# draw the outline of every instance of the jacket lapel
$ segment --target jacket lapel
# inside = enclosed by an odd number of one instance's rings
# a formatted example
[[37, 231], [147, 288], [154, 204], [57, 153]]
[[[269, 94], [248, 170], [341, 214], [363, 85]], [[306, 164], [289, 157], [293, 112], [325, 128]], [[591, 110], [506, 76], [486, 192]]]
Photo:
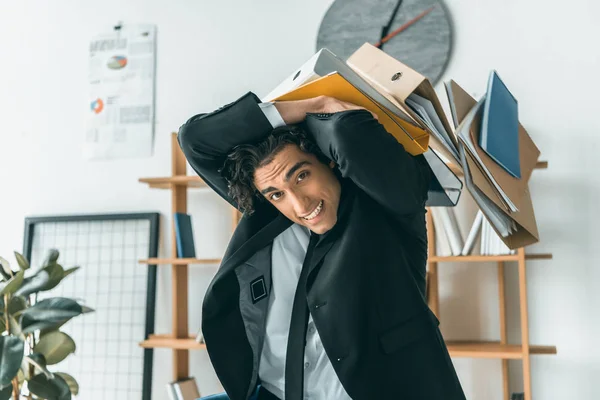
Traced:
[[309, 268], [309, 276], [317, 266], [323, 258], [329, 251], [333, 244], [334, 240], [328, 240], [321, 243], [316, 246], [314, 250], [310, 261]]

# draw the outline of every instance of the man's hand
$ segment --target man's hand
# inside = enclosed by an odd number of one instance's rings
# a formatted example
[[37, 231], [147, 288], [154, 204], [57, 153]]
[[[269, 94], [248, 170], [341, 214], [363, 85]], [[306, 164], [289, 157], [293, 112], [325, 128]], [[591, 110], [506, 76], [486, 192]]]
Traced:
[[[307, 113], [333, 113], [351, 110], [366, 110], [365, 108], [360, 106], [331, 97], [327, 96], [320, 96], [313, 98], [304, 100], [275, 102], [275, 106], [286, 124], [293, 124], [298, 123], [305, 119]], [[377, 119], [377, 115], [371, 112], [374, 118]]]

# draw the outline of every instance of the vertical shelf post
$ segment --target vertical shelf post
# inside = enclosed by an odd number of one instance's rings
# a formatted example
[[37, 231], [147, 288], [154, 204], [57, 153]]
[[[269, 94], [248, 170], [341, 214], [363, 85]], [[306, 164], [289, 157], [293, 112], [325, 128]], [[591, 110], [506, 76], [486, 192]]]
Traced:
[[437, 318], [440, 319], [439, 300], [438, 273], [438, 263], [431, 261], [432, 257], [436, 255], [435, 250], [436, 250], [435, 237], [435, 229], [430, 209], [427, 209], [426, 217], [428, 244], [428, 269], [427, 267], [428, 282], [426, 291], [428, 295], [428, 305]]
[[521, 336], [523, 363], [523, 376], [525, 400], [532, 400], [531, 387], [530, 353], [528, 318], [528, 303], [527, 294], [526, 271], [525, 251], [524, 248], [518, 248], [518, 264], [519, 286], [520, 313], [521, 325]]
[[[506, 315], [506, 304], [504, 266], [504, 262], [498, 262], [498, 267], [497, 271], [498, 275], [499, 307], [500, 323], [500, 344], [508, 344], [507, 336]], [[509, 399], [510, 397], [509, 391], [508, 360], [506, 359], [502, 359], [502, 374], [504, 399]]]
[[[174, 338], [189, 338], [188, 317], [188, 265], [171, 265], [172, 287], [172, 334]], [[187, 213], [187, 186], [171, 184], [171, 203], [172, 207], [171, 220], [171, 253], [173, 258], [177, 257], [177, 249], [175, 227], [173, 216], [174, 212]], [[173, 349], [173, 380], [177, 380], [189, 376], [189, 351], [185, 349]], [[172, 176], [186, 175], [186, 160], [177, 140], [177, 133], [171, 134], [172, 170]]]

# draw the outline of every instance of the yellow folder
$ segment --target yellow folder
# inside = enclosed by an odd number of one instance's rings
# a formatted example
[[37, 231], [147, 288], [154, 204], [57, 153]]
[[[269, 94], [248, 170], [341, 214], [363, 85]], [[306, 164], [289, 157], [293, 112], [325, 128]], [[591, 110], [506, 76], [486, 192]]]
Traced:
[[378, 116], [378, 121], [383, 125], [387, 132], [393, 135], [398, 142], [402, 144], [407, 152], [413, 155], [423, 154], [427, 149], [429, 140], [429, 133], [420, 127], [413, 125], [397, 116], [387, 109], [380, 105], [358, 89], [337, 73], [332, 74], [319, 78], [274, 99], [277, 101], [283, 101], [302, 100], [315, 97], [322, 95], [333, 97], [340, 100], [352, 103], [365, 108]]

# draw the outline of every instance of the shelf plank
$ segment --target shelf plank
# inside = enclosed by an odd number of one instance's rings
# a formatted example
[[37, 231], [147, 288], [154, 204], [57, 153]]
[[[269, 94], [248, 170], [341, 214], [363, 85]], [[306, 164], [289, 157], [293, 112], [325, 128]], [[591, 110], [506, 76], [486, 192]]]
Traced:
[[220, 264], [222, 260], [220, 259], [207, 259], [185, 258], [152, 258], [148, 259], [138, 260], [138, 264], [161, 265], [178, 265], [201, 264]]
[[144, 348], [166, 348], [182, 350], [194, 350], [205, 349], [206, 345], [202, 343], [198, 343], [195, 339], [196, 338], [191, 336], [188, 338], [174, 338], [170, 335], [151, 335], [149, 339], [141, 342], [140, 341], [139, 345]]
[[[510, 261], [518, 261], [518, 254], [513, 255], [480, 255], [458, 256], [433, 256], [428, 259], [428, 262], [487, 262]], [[533, 260], [552, 259], [552, 254], [526, 254], [526, 260]]]
[[[481, 358], [506, 359], [519, 359], [523, 358], [523, 351], [521, 345], [507, 344], [502, 344], [498, 342], [460, 341], [448, 341], [446, 343], [451, 356], [454, 357]], [[557, 354], [556, 346], [540, 346], [530, 345], [529, 353], [537, 355], [550, 354]]]
[[545, 253], [541, 253], [537, 254], [526, 254], [525, 256], [526, 260], [536, 260], [553, 259], [553, 255], [549, 253], [543, 254]]
[[176, 176], [166, 177], [140, 178], [139, 182], [148, 184], [152, 188], [169, 189], [173, 186], [201, 187], [207, 187], [206, 183], [198, 176], [178, 175], [174, 175]]
[[[451, 357], [480, 358], [503, 359], [521, 359], [523, 354], [521, 345], [505, 344], [498, 342], [458, 341], [448, 341], [447, 344]], [[139, 343], [142, 348], [163, 348], [193, 350], [203, 349], [207, 348], [205, 344], [196, 342], [194, 334], [187, 338], [174, 338], [170, 335], [151, 335], [149, 339]], [[530, 345], [530, 354], [537, 355], [546, 355], [557, 354], [556, 346], [538, 346]]]

